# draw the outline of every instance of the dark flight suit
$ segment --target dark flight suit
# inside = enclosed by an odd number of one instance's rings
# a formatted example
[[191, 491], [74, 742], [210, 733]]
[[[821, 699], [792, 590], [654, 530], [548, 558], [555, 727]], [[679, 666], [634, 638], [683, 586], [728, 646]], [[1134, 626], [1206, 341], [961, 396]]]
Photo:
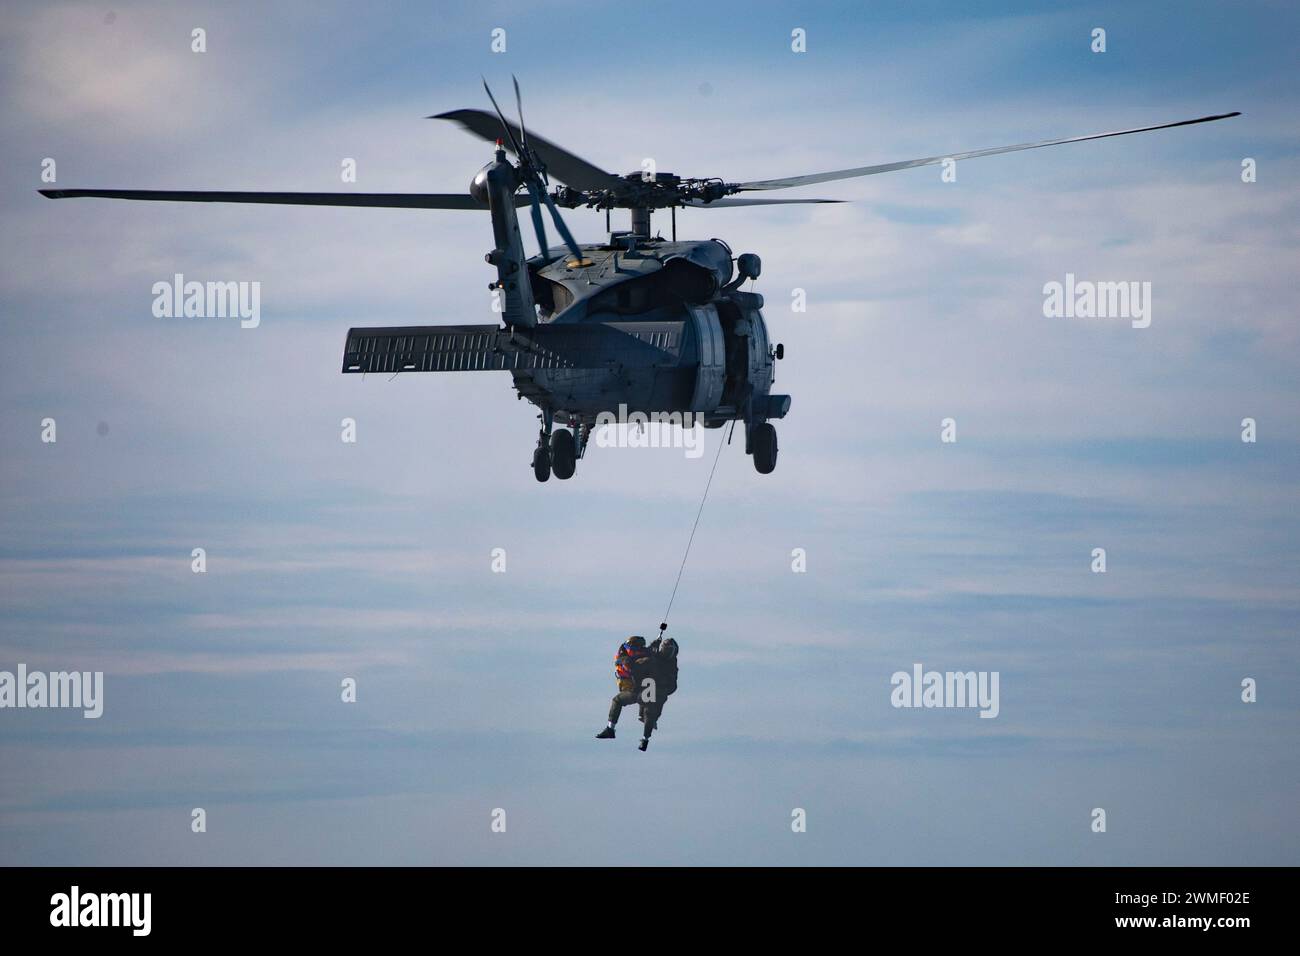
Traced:
[[651, 736], [661, 715], [667, 699], [677, 688], [677, 663], [675, 658], [655, 653], [651, 660], [651, 665], [647, 670], [647, 675], [655, 680], [654, 691], [654, 701], [643, 704], [642, 713], [644, 724], [643, 736], [647, 741]]

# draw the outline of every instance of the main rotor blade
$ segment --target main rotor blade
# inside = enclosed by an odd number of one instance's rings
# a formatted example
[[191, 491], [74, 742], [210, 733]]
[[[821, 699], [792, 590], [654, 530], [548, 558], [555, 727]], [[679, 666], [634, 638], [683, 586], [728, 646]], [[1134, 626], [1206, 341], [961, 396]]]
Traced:
[[842, 203], [846, 200], [816, 198], [814, 199], [748, 198], [728, 198], [724, 197], [707, 202], [697, 201], [687, 201], [682, 204], [684, 207], [706, 209], [710, 208], [786, 204], [811, 204]]
[[[40, 194], [51, 199], [74, 198], [101, 198], [155, 201], [278, 204], [396, 208], [487, 210], [486, 206], [477, 202], [467, 193], [343, 193], [212, 191], [140, 190], [120, 189], [39, 189]], [[516, 196], [516, 205], [521, 206], [528, 202], [528, 196]]]
[[786, 178], [747, 182], [737, 184], [739, 191], [782, 189], [877, 174], [940, 163], [947, 159], [963, 160], [1043, 147], [1210, 122], [1242, 115], [1234, 112], [1144, 127], [984, 149], [960, 153], [953, 153], [886, 164], [860, 167]]
[[[534, 133], [528, 135], [529, 147], [543, 162], [553, 177], [577, 189], [590, 190], [610, 189], [621, 190], [625, 187], [623, 180]], [[496, 116], [483, 110], [463, 109], [435, 115], [426, 118], [449, 120], [456, 123], [468, 132], [485, 140], [495, 142], [498, 137], [499, 120]], [[507, 122], [507, 128], [516, 139], [521, 135], [521, 131]]]

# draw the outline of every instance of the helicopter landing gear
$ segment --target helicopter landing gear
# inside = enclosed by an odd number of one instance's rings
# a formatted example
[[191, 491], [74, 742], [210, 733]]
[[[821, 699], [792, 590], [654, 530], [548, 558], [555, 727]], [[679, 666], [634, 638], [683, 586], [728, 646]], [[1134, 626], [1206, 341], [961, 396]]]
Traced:
[[769, 422], [763, 422], [752, 426], [750, 441], [754, 465], [759, 474], [770, 474], [775, 468], [778, 455], [778, 445], [776, 431], [773, 425]]
[[559, 429], [552, 434], [550, 444], [550, 461], [556, 478], [566, 480], [574, 475], [578, 453], [574, 433], [566, 429]]
[[546, 447], [540, 446], [535, 451], [533, 457], [532, 465], [535, 477], [540, 482], [544, 482], [548, 480], [551, 474], [552, 466], [550, 450]]
[[533, 455], [532, 464], [535, 477], [539, 482], [547, 482], [552, 472], [551, 434], [553, 419], [548, 411], [539, 416], [543, 423], [539, 433], [537, 445]]

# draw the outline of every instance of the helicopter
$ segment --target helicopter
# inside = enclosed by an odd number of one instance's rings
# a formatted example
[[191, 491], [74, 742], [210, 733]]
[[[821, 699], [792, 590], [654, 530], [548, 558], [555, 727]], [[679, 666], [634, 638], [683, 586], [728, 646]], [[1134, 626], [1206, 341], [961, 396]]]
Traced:
[[[493, 158], [474, 175], [467, 193], [347, 193], [65, 189], [39, 189], [48, 198], [96, 197], [134, 200], [287, 204], [489, 211], [495, 245], [484, 258], [497, 272], [490, 286], [501, 323], [353, 328], [347, 332], [342, 369], [344, 374], [477, 371], [510, 371], [518, 397], [537, 406], [541, 423], [531, 465], [537, 481], [572, 478], [598, 423], [609, 420], [613, 408], [647, 415], [692, 415], [707, 428], [744, 424], [745, 452], [761, 475], [774, 471], [779, 451], [774, 423], [788, 415], [792, 396], [773, 393], [775, 362], [784, 358], [784, 345], [772, 344], [762, 312], [763, 296], [740, 287], [761, 274], [761, 259], [754, 253], [735, 255], [723, 239], [677, 241], [676, 209], [841, 202], [834, 199], [776, 198], [735, 195], [779, 190], [1037, 148], [1218, 121], [1240, 115], [1233, 112], [1155, 125], [766, 180], [733, 183], [717, 177], [691, 178], [648, 170], [617, 176], [526, 129], [518, 80], [513, 80], [519, 123], [507, 120], [485, 79], [482, 83], [494, 110], [461, 109], [426, 117], [453, 122], [472, 135], [495, 144]], [[559, 208], [605, 210], [608, 241], [578, 245]], [[527, 257], [516, 210], [528, 205], [539, 251]], [[671, 210], [671, 239], [651, 233], [651, 213], [661, 209]], [[629, 209], [630, 229], [608, 229], [612, 209]], [[563, 242], [548, 245], [543, 207]]]

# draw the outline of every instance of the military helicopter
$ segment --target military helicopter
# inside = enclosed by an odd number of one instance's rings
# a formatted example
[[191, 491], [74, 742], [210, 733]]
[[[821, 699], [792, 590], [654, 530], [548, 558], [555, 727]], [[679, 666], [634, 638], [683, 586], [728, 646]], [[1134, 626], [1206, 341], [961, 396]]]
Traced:
[[[525, 128], [519, 82], [514, 82], [519, 123], [508, 122], [484, 79], [493, 110], [459, 109], [426, 118], [453, 121], [471, 134], [496, 144], [493, 159], [474, 176], [467, 194], [186, 191], [98, 189], [40, 189], [49, 198], [95, 197], [140, 200], [290, 204], [490, 211], [495, 245], [484, 257], [498, 275], [489, 285], [499, 302], [502, 323], [349, 329], [342, 361], [344, 374], [509, 370], [519, 397], [539, 407], [540, 429], [531, 464], [537, 481], [572, 478], [598, 420], [618, 409], [645, 414], [693, 413], [709, 429], [743, 421], [746, 450], [759, 474], [773, 472], [779, 454], [774, 421], [788, 414], [791, 397], [772, 393], [775, 361], [784, 358], [784, 346], [770, 342], [759, 293], [742, 291], [741, 284], [760, 275], [762, 261], [752, 252], [735, 256], [723, 239], [677, 241], [676, 209], [840, 202], [832, 199], [738, 197], [734, 194], [777, 190], [1042, 147], [1216, 121], [1241, 114], [1235, 112], [1149, 126], [760, 181], [728, 182], [720, 178], [687, 178], [664, 172], [610, 173]], [[610, 232], [606, 243], [577, 245], [558, 208], [604, 210], [629, 209], [630, 229]], [[540, 252], [526, 257], [515, 209], [528, 205]], [[651, 212], [666, 208], [672, 212], [671, 240], [651, 233]], [[548, 245], [543, 205], [564, 243]]]

